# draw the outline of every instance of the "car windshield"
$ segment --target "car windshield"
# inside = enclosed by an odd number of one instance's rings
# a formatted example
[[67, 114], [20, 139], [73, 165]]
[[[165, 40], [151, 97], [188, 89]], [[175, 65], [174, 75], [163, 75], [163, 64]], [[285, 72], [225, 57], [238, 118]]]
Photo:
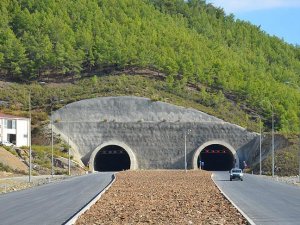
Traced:
[[242, 171], [238, 169], [235, 170], [232, 170], [233, 173], [240, 173]]

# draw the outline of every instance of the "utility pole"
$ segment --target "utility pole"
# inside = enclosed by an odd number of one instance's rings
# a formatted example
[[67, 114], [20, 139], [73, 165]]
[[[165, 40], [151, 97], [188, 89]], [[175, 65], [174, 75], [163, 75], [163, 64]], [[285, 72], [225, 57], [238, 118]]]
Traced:
[[70, 177], [71, 173], [71, 166], [70, 153], [69, 138], [68, 136], [68, 174]]
[[53, 142], [53, 123], [52, 108], [53, 107], [51, 102], [51, 175], [53, 179], [54, 173], [54, 157]]
[[30, 116], [29, 121], [29, 125], [28, 123], [29, 129], [28, 128], [29, 132], [28, 137], [29, 139], [29, 184], [32, 180], [32, 155], [31, 138], [31, 122], [32, 118], [31, 113], [31, 89], [30, 87], [29, 94], [29, 118]]
[[299, 168], [298, 181], [300, 184], [300, 134], [299, 136], [299, 157], [298, 155], [299, 159]]
[[68, 174], [70, 177], [71, 173], [71, 166], [70, 151], [70, 136], [69, 138], [70, 134], [70, 126], [68, 121]]
[[186, 157], [187, 159], [186, 154], [186, 135], [187, 135], [185, 130], [185, 137], [184, 135], [185, 141], [185, 146], [184, 151], [185, 149], [184, 154], [184, 164], [185, 172], [187, 172], [187, 162]]
[[53, 105], [57, 102], [61, 102], [65, 101], [63, 99], [59, 100], [55, 99], [52, 99], [51, 102], [50, 107], [51, 105], [50, 109], [51, 107], [51, 114], [50, 112], [51, 118], [51, 175], [53, 179], [54, 173], [54, 145], [53, 141], [54, 143], [53, 136]]
[[[298, 155], [299, 167], [298, 182], [300, 183], [300, 134], [299, 137], [299, 151]], [[298, 91], [300, 91], [300, 87], [295, 83], [288, 81], [284, 82], [289, 85], [291, 85], [295, 87], [297, 87]]]
[[259, 118], [260, 135], [260, 140], [259, 155], [259, 174], [262, 175], [262, 123], [261, 116], [255, 113], [254, 113], [257, 118]]
[[261, 118], [259, 115], [260, 123], [260, 155], [259, 162], [260, 160], [259, 174], [262, 175], [262, 127]]
[[187, 172], [187, 156], [186, 143], [186, 139], [187, 135], [192, 131], [189, 129], [187, 130], [185, 130], [184, 137], [185, 142], [185, 146], [184, 151], [185, 149], [184, 154], [184, 162], [185, 166], [184, 164], [185, 172]]
[[274, 163], [275, 165], [274, 154], [275, 154], [274, 151], [274, 110], [272, 105], [271, 104], [272, 108], [272, 177], [274, 177]]

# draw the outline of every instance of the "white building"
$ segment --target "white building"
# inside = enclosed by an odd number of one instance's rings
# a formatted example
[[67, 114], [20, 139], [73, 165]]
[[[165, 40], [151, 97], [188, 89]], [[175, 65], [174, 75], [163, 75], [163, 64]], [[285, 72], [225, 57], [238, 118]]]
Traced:
[[31, 130], [30, 123], [30, 119], [21, 117], [4, 114], [0, 112], [0, 142], [4, 142], [6, 141], [10, 142], [14, 144], [18, 147], [25, 146], [29, 146], [30, 144], [30, 134], [31, 136], [30, 128]]

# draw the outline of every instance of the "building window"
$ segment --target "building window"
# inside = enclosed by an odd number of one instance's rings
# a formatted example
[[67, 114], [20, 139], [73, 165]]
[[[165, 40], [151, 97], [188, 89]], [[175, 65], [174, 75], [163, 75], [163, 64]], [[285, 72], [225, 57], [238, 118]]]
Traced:
[[5, 128], [10, 129], [16, 129], [16, 120], [5, 120]]

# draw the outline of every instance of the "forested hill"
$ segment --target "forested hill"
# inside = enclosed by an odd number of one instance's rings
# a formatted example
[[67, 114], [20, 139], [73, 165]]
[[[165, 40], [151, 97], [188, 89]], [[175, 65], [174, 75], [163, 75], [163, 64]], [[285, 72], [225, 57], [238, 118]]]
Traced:
[[29, 0], [0, 0], [0, 78], [19, 81], [40, 80], [48, 76], [62, 77], [87, 74], [98, 74], [109, 69], [120, 70], [127, 68], [136, 68], [149, 69], [163, 74], [169, 89], [179, 91], [187, 86], [197, 87], [203, 96], [208, 92], [217, 92], [233, 99], [236, 103], [245, 105], [268, 119], [271, 115], [271, 104], [274, 108], [277, 128], [283, 131], [299, 131], [300, 85], [300, 48], [286, 43], [278, 38], [269, 36], [258, 27], [235, 19], [233, 15], [226, 16], [223, 10], [216, 8], [202, 0]]

